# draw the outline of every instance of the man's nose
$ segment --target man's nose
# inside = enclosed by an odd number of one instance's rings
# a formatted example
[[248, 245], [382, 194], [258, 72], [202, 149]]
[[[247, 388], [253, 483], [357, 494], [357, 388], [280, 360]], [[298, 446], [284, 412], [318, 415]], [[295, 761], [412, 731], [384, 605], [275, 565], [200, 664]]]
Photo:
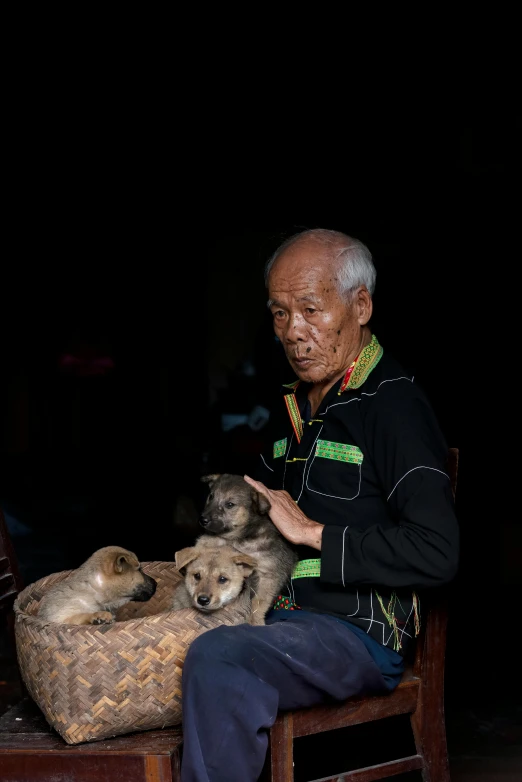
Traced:
[[305, 338], [306, 325], [304, 320], [300, 315], [296, 314], [291, 316], [288, 320], [284, 335], [285, 339], [290, 342], [294, 342], [303, 341]]

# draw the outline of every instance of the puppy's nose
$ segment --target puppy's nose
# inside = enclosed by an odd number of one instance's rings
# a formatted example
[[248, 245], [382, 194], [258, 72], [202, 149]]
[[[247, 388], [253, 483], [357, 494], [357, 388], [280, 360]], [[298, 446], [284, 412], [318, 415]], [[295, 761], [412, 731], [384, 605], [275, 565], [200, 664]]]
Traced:
[[201, 606], [206, 606], [210, 603], [210, 599], [208, 596], [204, 595], [200, 595], [197, 599], [198, 604], [203, 605]]
[[202, 515], [200, 517], [200, 522], [201, 526], [205, 527], [209, 525], [210, 521], [211, 520], [207, 517]]

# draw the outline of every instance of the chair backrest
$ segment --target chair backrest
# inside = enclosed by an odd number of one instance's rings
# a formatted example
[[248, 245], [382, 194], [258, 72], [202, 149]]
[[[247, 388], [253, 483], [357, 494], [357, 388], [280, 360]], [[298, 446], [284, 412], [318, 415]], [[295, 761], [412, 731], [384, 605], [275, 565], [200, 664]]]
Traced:
[[[446, 641], [448, 614], [447, 600], [443, 590], [440, 590], [436, 600], [428, 609], [428, 620], [421, 625], [422, 629], [415, 645], [415, 653], [413, 668], [414, 675], [424, 678], [426, 662], [426, 650], [430, 650], [430, 666], [435, 670], [443, 670]], [[448, 454], [447, 467], [454, 499], [456, 494], [459, 454], [459, 448], [450, 448]]]

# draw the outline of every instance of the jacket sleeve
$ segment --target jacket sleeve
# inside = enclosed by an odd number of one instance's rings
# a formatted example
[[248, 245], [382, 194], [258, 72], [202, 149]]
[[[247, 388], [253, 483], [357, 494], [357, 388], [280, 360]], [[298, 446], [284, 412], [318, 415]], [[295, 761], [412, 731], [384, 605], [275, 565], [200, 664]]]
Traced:
[[448, 449], [430, 404], [408, 379], [401, 382], [382, 384], [372, 404], [361, 410], [369, 469], [380, 487], [387, 514], [364, 530], [351, 528], [348, 517], [346, 527], [326, 526], [323, 531], [321, 561], [321, 581], [337, 585], [358, 584], [380, 584], [395, 588], [424, 588], [440, 586], [449, 583], [457, 572], [459, 556], [459, 530], [446, 463]]

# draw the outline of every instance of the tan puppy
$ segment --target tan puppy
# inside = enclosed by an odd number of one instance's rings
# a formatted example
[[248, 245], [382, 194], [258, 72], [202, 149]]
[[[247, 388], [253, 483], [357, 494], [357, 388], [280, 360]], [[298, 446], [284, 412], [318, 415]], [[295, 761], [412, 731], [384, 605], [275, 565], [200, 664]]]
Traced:
[[252, 488], [240, 475], [228, 474], [214, 474], [201, 477], [202, 481], [208, 483], [210, 490], [200, 518], [200, 523], [207, 533], [199, 537], [196, 544], [199, 547], [203, 546], [230, 545], [242, 552], [255, 558], [257, 583], [252, 603], [251, 625], [264, 625], [266, 613], [272, 605], [275, 597], [281, 592], [286, 583], [290, 581], [292, 571], [298, 559], [296, 551], [281, 534], [268, 516], [270, 505], [267, 499]]
[[39, 606], [38, 617], [49, 621], [79, 625], [111, 623], [115, 620], [114, 612], [129, 601], [148, 601], [156, 591], [157, 582], [151, 577], [141, 571], [140, 563], [134, 553], [117, 546], [108, 546], [98, 550], [78, 568], [61, 581], [49, 588]]
[[253, 574], [256, 563], [255, 559], [229, 546], [220, 546], [199, 548], [197, 545], [179, 550], [175, 554], [176, 567], [184, 576], [184, 581], [179, 584], [175, 592], [172, 606], [173, 610], [190, 607], [206, 612], [219, 610], [234, 601], [239, 601], [240, 605], [250, 609], [252, 581], [249, 577]]

